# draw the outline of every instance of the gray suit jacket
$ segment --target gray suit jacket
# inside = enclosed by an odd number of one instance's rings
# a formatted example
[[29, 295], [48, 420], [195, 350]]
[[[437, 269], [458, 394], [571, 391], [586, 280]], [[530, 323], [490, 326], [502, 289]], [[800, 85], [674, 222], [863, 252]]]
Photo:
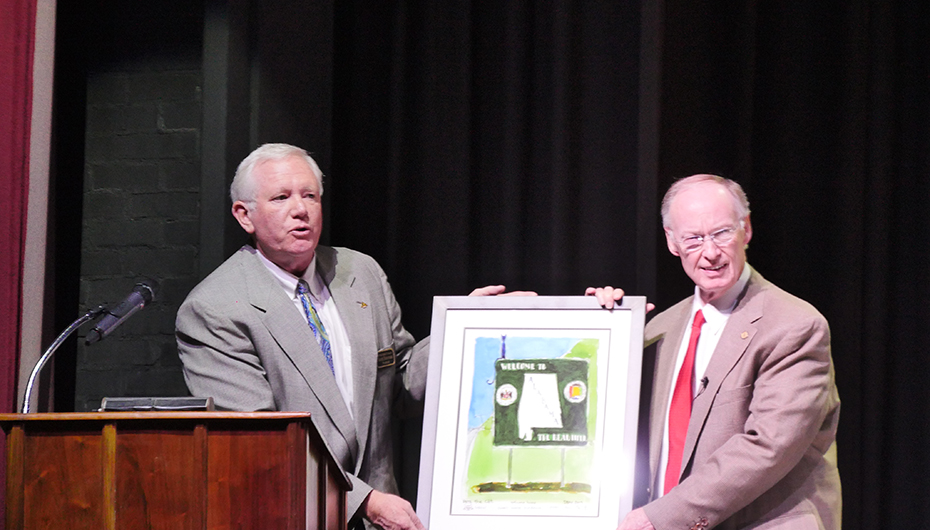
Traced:
[[[398, 493], [394, 475], [391, 424], [392, 413], [417, 412], [422, 404], [428, 360], [428, 339], [417, 344], [401, 323], [401, 312], [383, 271], [371, 257], [348, 249], [319, 246], [316, 250], [317, 272], [329, 289], [351, 341], [355, 408], [353, 421], [312, 331], [271, 273], [260, 260], [254, 247], [244, 246], [193, 289], [179, 310], [176, 323], [176, 336], [186, 382], [193, 396], [213, 397], [218, 408], [243, 411], [269, 410], [309, 411], [318, 430], [343, 468], [352, 475], [353, 490], [348, 494], [348, 516], [353, 517], [372, 488], [391, 493]], [[391, 366], [378, 368], [379, 351], [394, 350], [397, 361]]]
[[[705, 373], [707, 384], [695, 397], [684, 450], [681, 482], [667, 494], [643, 507], [657, 530], [698, 528], [817, 529], [838, 530], [841, 526], [841, 497], [835, 442], [840, 400], [835, 385], [828, 324], [813, 306], [771, 284], [753, 269], [749, 282], [725, 327]], [[658, 342], [650, 424], [651, 493], [655, 500], [660, 453], [675, 362], [692, 306], [691, 296], [652, 319], [646, 327], [646, 344]]]

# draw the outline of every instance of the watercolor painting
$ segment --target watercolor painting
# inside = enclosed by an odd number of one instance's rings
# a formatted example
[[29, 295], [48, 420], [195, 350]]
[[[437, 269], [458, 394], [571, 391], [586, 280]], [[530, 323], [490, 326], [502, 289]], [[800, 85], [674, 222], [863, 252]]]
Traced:
[[633, 505], [645, 309], [645, 297], [626, 296], [613, 311], [605, 311], [592, 296], [493, 297], [434, 297], [434, 301], [416, 511], [427, 527], [448, 530], [531, 527], [538, 530], [562, 530], [569, 526], [594, 530], [613, 530]]
[[496, 334], [475, 337], [470, 397], [468, 401], [467, 443], [459, 449], [457, 457], [466, 459], [464, 476], [457, 477], [459, 504], [466, 513], [492, 504], [498, 510], [509, 505], [519, 508], [572, 505], [577, 508], [593, 503], [592, 487], [598, 476], [592, 472], [595, 461], [598, 401], [598, 363], [599, 339], [586, 337], [530, 336]]

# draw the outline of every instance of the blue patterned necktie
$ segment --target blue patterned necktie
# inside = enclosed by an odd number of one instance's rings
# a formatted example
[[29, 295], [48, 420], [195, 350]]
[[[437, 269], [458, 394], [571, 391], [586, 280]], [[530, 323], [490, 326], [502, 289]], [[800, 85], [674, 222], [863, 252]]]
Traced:
[[309, 287], [306, 281], [302, 279], [298, 281], [297, 292], [303, 306], [308, 323], [315, 337], [319, 343], [330, 369], [334, 374], [334, 368], [329, 338], [321, 319], [309, 296]]

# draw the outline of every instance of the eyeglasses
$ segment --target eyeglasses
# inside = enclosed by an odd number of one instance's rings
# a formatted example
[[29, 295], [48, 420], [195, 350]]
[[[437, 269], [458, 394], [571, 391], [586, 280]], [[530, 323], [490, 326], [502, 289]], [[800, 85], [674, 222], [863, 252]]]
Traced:
[[733, 241], [736, 235], [741, 226], [735, 226], [721, 229], [709, 235], [697, 235], [687, 236], [680, 239], [680, 243], [686, 253], [693, 253], [703, 248], [705, 241], [712, 241], [716, 246], [721, 247], [728, 244]]

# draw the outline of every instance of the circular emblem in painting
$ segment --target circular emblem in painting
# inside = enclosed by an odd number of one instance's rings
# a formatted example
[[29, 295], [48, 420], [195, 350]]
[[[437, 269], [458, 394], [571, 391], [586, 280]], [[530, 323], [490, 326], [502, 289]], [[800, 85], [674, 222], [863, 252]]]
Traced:
[[517, 398], [517, 390], [512, 384], [506, 383], [498, 388], [496, 392], [496, 402], [502, 406], [509, 406], [515, 402]]
[[567, 384], [564, 388], [563, 392], [565, 399], [571, 403], [580, 403], [586, 399], [587, 390], [586, 385], [583, 381], [576, 380]]

